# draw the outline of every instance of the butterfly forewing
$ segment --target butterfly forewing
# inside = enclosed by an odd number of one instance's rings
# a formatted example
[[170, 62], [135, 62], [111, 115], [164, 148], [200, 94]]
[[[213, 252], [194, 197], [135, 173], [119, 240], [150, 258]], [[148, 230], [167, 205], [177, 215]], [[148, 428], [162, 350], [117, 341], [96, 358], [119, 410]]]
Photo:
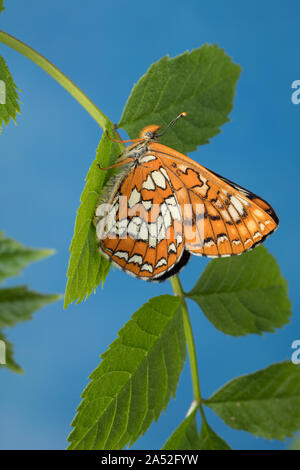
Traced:
[[171, 184], [181, 207], [186, 206], [190, 207], [191, 218], [184, 218], [184, 233], [191, 225], [195, 232], [201, 228], [202, 237], [198, 237], [195, 241], [189, 241], [186, 236], [185, 248], [193, 254], [212, 257], [230, 256], [240, 254], [252, 248], [261, 242], [277, 228], [279, 218], [268, 203], [249, 191], [214, 173], [181, 154], [160, 144], [154, 143], [150, 145], [159, 157], [162, 164], [169, 173]]

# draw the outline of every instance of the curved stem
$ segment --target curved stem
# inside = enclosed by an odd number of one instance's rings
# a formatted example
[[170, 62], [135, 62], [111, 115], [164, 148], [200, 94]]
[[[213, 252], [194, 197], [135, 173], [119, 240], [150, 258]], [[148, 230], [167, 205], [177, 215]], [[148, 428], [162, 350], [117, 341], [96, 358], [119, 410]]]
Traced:
[[194, 398], [201, 410], [201, 395], [199, 382], [199, 378], [195, 346], [192, 329], [191, 325], [188, 311], [186, 303], [184, 298], [184, 294], [182, 286], [179, 277], [176, 275], [171, 278], [171, 282], [174, 294], [182, 298], [182, 308], [184, 327], [187, 344], [191, 370]]
[[43, 56], [33, 49], [19, 40], [8, 34], [0, 30], [0, 42], [17, 51], [29, 59], [45, 71], [70, 93], [96, 121], [102, 129], [105, 129], [108, 118], [74, 83], [55, 66]]

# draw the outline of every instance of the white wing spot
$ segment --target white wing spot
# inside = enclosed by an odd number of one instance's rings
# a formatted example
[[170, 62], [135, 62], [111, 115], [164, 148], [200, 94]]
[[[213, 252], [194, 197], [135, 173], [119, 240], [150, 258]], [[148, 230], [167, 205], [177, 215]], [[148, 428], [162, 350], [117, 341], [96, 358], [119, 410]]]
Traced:
[[159, 171], [154, 170], [151, 174], [154, 181], [157, 186], [163, 189], [166, 189], [166, 179], [163, 174]]
[[[116, 223], [116, 213], [113, 209], [112, 211], [108, 213], [105, 219], [104, 224], [104, 229], [106, 234], [110, 232], [110, 231], [114, 232], [112, 229], [115, 227]], [[99, 226], [99, 230], [101, 226], [101, 224], [100, 223]]]
[[177, 246], [182, 243], [182, 239], [183, 241], [181, 234], [177, 234], [176, 238]]
[[143, 182], [142, 187], [144, 189], [150, 190], [154, 190], [155, 188], [155, 186], [150, 176], [151, 175], [148, 175], [146, 180]]
[[259, 226], [262, 232], [263, 230], [264, 232], [265, 226], [263, 223], [259, 223]]
[[228, 237], [225, 235], [221, 236], [218, 236], [217, 238], [217, 242], [220, 243], [225, 242], [223, 241], [228, 241]]
[[139, 159], [139, 163], [146, 163], [157, 159], [156, 158], [154, 155], [146, 155], [144, 156]]
[[151, 248], [155, 248], [157, 244], [157, 240], [156, 237], [152, 237], [150, 234], [148, 241], [149, 247]]
[[180, 221], [182, 220], [181, 214], [179, 210], [178, 206], [174, 197], [172, 196], [166, 199], [165, 198], [165, 203], [166, 203], [171, 214], [173, 219], [175, 220], [176, 219]]
[[141, 268], [141, 271], [147, 271], [151, 273], [153, 273], [153, 268], [151, 264], [145, 263], [144, 263]]
[[240, 196], [236, 195], [235, 197], [243, 204], [245, 204], [247, 207], [251, 205], [250, 204], [247, 200]]
[[160, 171], [167, 180], [170, 181], [169, 175], [168, 174], [166, 170], [164, 170], [166, 169], [162, 167], [161, 166]]
[[207, 241], [203, 244], [207, 247], [215, 246], [215, 244], [214, 239], [213, 241], [212, 239]]
[[226, 209], [224, 209], [220, 211], [223, 219], [227, 222], [231, 222], [231, 219]]
[[143, 241], [148, 241], [148, 238], [149, 234], [147, 225], [144, 220], [142, 223], [142, 225], [139, 234], [139, 239]]
[[230, 196], [230, 200], [233, 205], [239, 214], [242, 216], [246, 213], [245, 212], [244, 208], [242, 204], [236, 197], [232, 196]]
[[165, 227], [163, 223], [164, 220], [162, 216], [158, 216], [157, 221], [157, 225], [158, 239], [158, 243], [163, 240], [166, 236], [166, 232]]
[[231, 204], [228, 206], [228, 210], [231, 216], [234, 221], [234, 222], [238, 222], [240, 220], [240, 216], [235, 207]]
[[139, 203], [141, 199], [141, 195], [139, 191], [135, 188], [134, 188], [131, 193], [128, 202], [128, 204], [130, 208], [134, 207], [135, 205]]
[[209, 189], [209, 185], [208, 187], [207, 182], [208, 180], [201, 175], [199, 175], [199, 179], [203, 184], [198, 190], [203, 197], [206, 197]]
[[155, 222], [148, 224], [149, 229], [149, 233], [150, 237], [157, 238], [158, 232], [156, 222]]
[[167, 260], [165, 258], [161, 258], [156, 264], [155, 268], [157, 269], [158, 268], [164, 265], [167, 265]]
[[172, 221], [169, 209], [167, 205], [168, 204], [162, 203], [160, 208], [163, 218], [165, 227], [167, 228], [171, 227], [172, 223]]
[[124, 251], [118, 251], [114, 253], [113, 254], [113, 255], [121, 259], [125, 259], [127, 262], [128, 256], [128, 252]]
[[128, 227], [128, 233], [132, 238], [136, 239], [140, 230], [141, 226], [141, 225], [144, 221], [139, 217], [133, 217], [131, 221], [129, 222]]
[[127, 230], [128, 222], [127, 218], [125, 218], [120, 221], [118, 221], [116, 225], [116, 232], [114, 232], [120, 236], [122, 236]]
[[176, 255], [177, 251], [175, 244], [173, 242], [171, 243], [170, 244], [168, 248], [168, 253], [175, 253]]
[[257, 230], [253, 236], [253, 239], [259, 238], [263, 235], [258, 231]]
[[140, 265], [141, 265], [143, 261], [143, 257], [140, 255], [135, 254], [135, 255], [132, 256], [128, 261], [128, 263], [134, 263]]
[[149, 211], [151, 209], [152, 205], [152, 201], [150, 200], [142, 200], [142, 204], [147, 211]]
[[244, 189], [239, 186], [237, 186], [238, 191], [242, 194], [248, 197], [250, 193], [249, 191]]
[[171, 196], [166, 199], [165, 200], [165, 201], [168, 205], [177, 206], [176, 200], [175, 200], [174, 196]]

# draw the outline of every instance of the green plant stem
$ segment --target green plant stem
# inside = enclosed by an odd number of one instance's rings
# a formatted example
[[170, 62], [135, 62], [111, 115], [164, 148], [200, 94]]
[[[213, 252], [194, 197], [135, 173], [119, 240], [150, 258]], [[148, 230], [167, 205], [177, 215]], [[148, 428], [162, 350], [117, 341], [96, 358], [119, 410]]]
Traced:
[[70, 93], [96, 121], [103, 130], [106, 128], [107, 117], [74, 83], [55, 66], [43, 56], [33, 49], [19, 40], [8, 34], [0, 30], [0, 42], [10, 47], [29, 59], [45, 71]]
[[184, 293], [179, 277], [176, 275], [171, 278], [171, 282], [174, 293], [176, 296], [180, 296], [182, 299], [182, 308], [184, 327], [187, 344], [190, 363], [192, 380], [193, 387], [194, 399], [199, 407], [202, 415], [203, 411], [201, 405], [201, 401], [202, 401], [200, 389], [199, 378], [195, 346], [192, 329], [188, 312], [187, 305], [184, 298]]

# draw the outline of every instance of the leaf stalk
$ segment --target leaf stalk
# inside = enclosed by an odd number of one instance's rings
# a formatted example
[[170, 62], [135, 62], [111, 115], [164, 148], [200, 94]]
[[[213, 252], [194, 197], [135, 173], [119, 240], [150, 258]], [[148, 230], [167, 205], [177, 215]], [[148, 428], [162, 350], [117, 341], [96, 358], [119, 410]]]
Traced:
[[187, 306], [186, 302], [184, 298], [184, 292], [179, 277], [176, 275], [171, 278], [171, 282], [174, 293], [176, 296], [180, 296], [182, 299], [182, 308], [184, 328], [188, 351], [190, 363], [192, 380], [193, 387], [194, 399], [199, 407], [202, 401], [200, 389], [198, 368], [197, 363], [196, 351], [192, 329]]

